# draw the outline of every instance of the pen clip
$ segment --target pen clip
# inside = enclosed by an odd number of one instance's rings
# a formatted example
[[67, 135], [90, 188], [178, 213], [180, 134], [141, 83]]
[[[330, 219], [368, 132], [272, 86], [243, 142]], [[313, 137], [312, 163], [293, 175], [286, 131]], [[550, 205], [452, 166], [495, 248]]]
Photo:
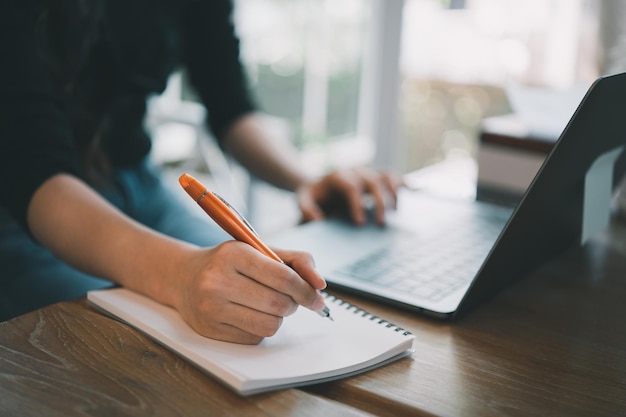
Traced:
[[259, 235], [252, 226], [242, 214], [234, 207], [230, 204], [223, 198], [220, 195], [213, 191], [209, 191], [226, 205], [231, 211], [237, 215], [237, 216], [245, 225], [256, 237], [260, 237]]

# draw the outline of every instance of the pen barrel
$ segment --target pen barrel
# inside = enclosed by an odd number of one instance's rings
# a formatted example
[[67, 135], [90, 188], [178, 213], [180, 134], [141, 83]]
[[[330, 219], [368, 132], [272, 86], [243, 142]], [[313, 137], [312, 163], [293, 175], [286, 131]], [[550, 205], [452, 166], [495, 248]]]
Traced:
[[204, 197], [197, 202], [200, 207], [221, 227], [226, 231], [234, 238], [239, 241], [247, 243], [263, 254], [278, 262], [283, 263], [283, 261], [278, 255], [262, 242], [260, 238], [253, 232], [241, 221], [237, 218], [233, 216], [231, 210], [216, 197], [212, 193], [207, 193]]
[[210, 192], [197, 180], [190, 175], [186, 174], [182, 174], [179, 179], [180, 184], [192, 199], [221, 227], [235, 239], [242, 242], [247, 243], [263, 254], [278, 262], [283, 263], [282, 259], [263, 243], [256, 233], [243, 217], [232, 207], [220, 197], [214, 193]]

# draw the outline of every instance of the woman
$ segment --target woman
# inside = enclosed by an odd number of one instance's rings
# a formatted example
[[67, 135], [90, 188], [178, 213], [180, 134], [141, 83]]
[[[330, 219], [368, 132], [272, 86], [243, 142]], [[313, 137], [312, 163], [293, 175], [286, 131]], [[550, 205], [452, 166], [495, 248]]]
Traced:
[[396, 194], [396, 180], [390, 175], [364, 170], [340, 171], [312, 180], [280, 150], [274, 149], [255, 116], [256, 107], [248, 94], [231, 19], [232, 6], [228, 0], [195, 1], [191, 0], [3, 0], [0, 7], [0, 48], [3, 58], [0, 74], [0, 321], [51, 303], [84, 295], [86, 291], [115, 283], [137, 291], [175, 308], [197, 332], [209, 337], [242, 343], [256, 343], [274, 333], [299, 304], [318, 311], [324, 302], [317, 291], [325, 286], [308, 254], [285, 250], [276, 250], [288, 266], [271, 261], [244, 243], [232, 241], [213, 225], [188, 213], [163, 187], [160, 176], [147, 162], [151, 142], [143, 126], [146, 97], [163, 91], [170, 73], [183, 66], [208, 111], [208, 125], [223, 147], [255, 175], [279, 187], [296, 192], [305, 221], [324, 217], [324, 209], [342, 201], [358, 224], [365, 220], [359, 203], [361, 192], [371, 192], [377, 203], [378, 220], [383, 222], [384, 193]]

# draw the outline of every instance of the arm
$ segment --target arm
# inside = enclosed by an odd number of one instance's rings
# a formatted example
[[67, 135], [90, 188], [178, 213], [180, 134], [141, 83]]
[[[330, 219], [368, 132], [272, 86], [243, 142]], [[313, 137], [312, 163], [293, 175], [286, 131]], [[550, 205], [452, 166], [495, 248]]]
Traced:
[[337, 205], [341, 211], [347, 208], [351, 218], [358, 224], [365, 222], [365, 214], [361, 204], [362, 193], [370, 193], [374, 200], [378, 223], [384, 223], [385, 200], [390, 200], [394, 205], [399, 181], [388, 173], [363, 169], [339, 171], [324, 177], [315, 179], [304, 173], [297, 163], [298, 158], [295, 149], [278, 147], [265, 131], [254, 113], [255, 107], [248, 92], [246, 80], [239, 56], [239, 42], [230, 18], [232, 11], [230, 1], [216, 1], [209, 2], [196, 2], [191, 4], [185, 17], [184, 32], [186, 46], [184, 58], [191, 81], [208, 110], [208, 122], [213, 132], [223, 146], [246, 168], [255, 175], [278, 187], [296, 192], [304, 221], [322, 218], [327, 212], [333, 212]]
[[313, 182], [314, 178], [306, 175], [298, 165], [299, 156], [294, 148], [285, 144], [278, 144], [264, 128], [263, 123], [255, 113], [248, 113], [235, 121], [225, 133], [222, 140], [225, 150], [233, 156], [237, 161], [254, 175], [263, 180], [279, 188], [290, 191], [294, 191], [303, 184]]
[[323, 299], [314, 291], [325, 286], [324, 280], [315, 272], [309, 256], [301, 253], [282, 251], [278, 253], [290, 266], [283, 265], [267, 258], [244, 243], [230, 241], [213, 248], [199, 248], [165, 236], [139, 224], [120, 212], [80, 179], [81, 170], [73, 138], [73, 131], [62, 94], [38, 51], [33, 25], [39, 14], [15, 2], [4, 2], [0, 8], [0, 48], [9, 65], [0, 65], [0, 203], [43, 245], [49, 249], [61, 260], [87, 273], [113, 281], [142, 293], [160, 302], [174, 307], [197, 332], [209, 337], [244, 343], [257, 343], [277, 330], [283, 317], [293, 312], [299, 304], [317, 310], [323, 306]]
[[299, 304], [317, 310], [323, 306], [323, 299], [315, 290], [325, 287], [323, 279], [316, 273], [309, 255], [297, 252], [279, 251], [280, 255], [291, 267], [273, 261], [244, 243], [231, 241], [213, 248], [200, 248], [162, 235], [135, 222], [118, 211], [80, 180], [70, 175], [60, 174], [49, 179], [36, 191], [29, 205], [27, 219], [33, 235], [60, 258], [75, 267], [97, 276], [105, 277], [167, 305], [173, 306], [196, 331], [208, 337], [243, 343], [256, 343], [275, 332], [282, 322], [282, 317], [293, 313]]
[[385, 208], [391, 201], [391, 206], [395, 206], [400, 179], [389, 173], [365, 169], [338, 170], [320, 178], [314, 178], [306, 175], [297, 163], [298, 155], [294, 148], [277, 145], [263, 128], [262, 124], [252, 112], [237, 119], [225, 133], [223, 140], [224, 147], [245, 167], [256, 176], [280, 188], [296, 192], [299, 205], [305, 221], [321, 219], [328, 213], [347, 210], [350, 218], [357, 224], [363, 224], [366, 220], [362, 202], [362, 195], [367, 193], [373, 197], [377, 222], [383, 225]]

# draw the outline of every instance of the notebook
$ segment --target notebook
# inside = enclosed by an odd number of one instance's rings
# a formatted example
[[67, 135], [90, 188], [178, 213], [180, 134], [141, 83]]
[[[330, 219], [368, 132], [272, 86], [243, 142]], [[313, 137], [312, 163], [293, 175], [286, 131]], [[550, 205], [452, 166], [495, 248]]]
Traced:
[[626, 73], [599, 78], [589, 89], [524, 195], [514, 208], [486, 202], [449, 199], [405, 189], [400, 191], [398, 211], [388, 213], [388, 226], [384, 228], [371, 224], [358, 229], [345, 221], [334, 219], [310, 223], [270, 236], [267, 240], [272, 246], [306, 250], [312, 253], [318, 268], [331, 287], [337, 287], [441, 319], [454, 319], [465, 315], [522, 276], [573, 245], [581, 244], [609, 223], [612, 193], [626, 170], [626, 161], [623, 150], [626, 143]]
[[186, 324], [176, 310], [158, 303], [149, 298], [124, 288], [89, 291], [87, 297], [89, 302], [113, 316], [146, 334], [159, 343], [182, 356], [241, 395], [249, 395], [268, 391], [317, 383], [343, 378], [376, 368], [410, 355], [414, 336], [409, 332], [332, 295], [324, 293], [334, 321], [322, 318], [314, 312], [301, 307], [291, 316], [284, 318], [282, 326], [274, 336], [265, 339], [258, 345], [245, 345], [223, 342], [201, 336]]

